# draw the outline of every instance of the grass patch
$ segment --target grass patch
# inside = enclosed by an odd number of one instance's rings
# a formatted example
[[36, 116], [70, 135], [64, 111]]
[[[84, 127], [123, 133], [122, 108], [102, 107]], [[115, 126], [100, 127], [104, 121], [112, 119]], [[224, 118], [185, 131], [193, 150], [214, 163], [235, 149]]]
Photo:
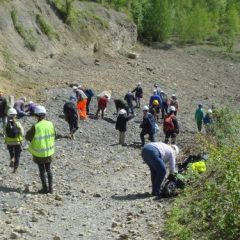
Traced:
[[16, 9], [13, 9], [11, 12], [11, 16], [15, 29], [20, 36], [21, 36], [25, 43], [25, 46], [29, 49], [33, 51], [35, 51], [37, 46], [37, 41], [33, 35], [31, 30], [25, 30], [23, 25], [22, 24], [18, 22], [17, 13]]
[[47, 36], [49, 40], [53, 40], [51, 39], [55, 38], [59, 40], [59, 36], [54, 30], [51, 25], [47, 24], [43, 17], [43, 16], [39, 15], [41, 14], [36, 14], [36, 22], [37, 24], [40, 28], [43, 33]]

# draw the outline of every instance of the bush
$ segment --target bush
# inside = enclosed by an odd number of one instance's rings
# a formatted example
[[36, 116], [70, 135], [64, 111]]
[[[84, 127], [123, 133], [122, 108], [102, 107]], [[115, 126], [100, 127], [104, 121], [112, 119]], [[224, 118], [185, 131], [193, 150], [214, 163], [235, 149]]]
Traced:
[[37, 41], [33, 35], [31, 30], [25, 30], [23, 25], [19, 23], [17, 17], [17, 13], [16, 9], [13, 9], [11, 12], [11, 16], [15, 29], [25, 42], [25, 46], [31, 50], [34, 51], [36, 50], [37, 42]]
[[240, 149], [239, 129], [240, 119], [240, 113], [233, 112], [225, 109], [215, 110], [215, 121], [213, 131], [215, 139], [215, 144], [208, 142], [206, 138], [202, 143], [208, 150], [210, 156], [207, 162], [207, 172], [201, 175], [194, 176], [193, 180], [183, 195], [178, 198], [174, 205], [166, 222], [166, 228], [165, 230], [167, 239], [193, 239], [226, 240], [239, 239], [240, 235], [240, 193], [239, 189], [240, 181], [240, 157], [239, 153]]
[[38, 14], [36, 14], [36, 22], [40, 28], [43, 33], [51, 40], [54, 38], [57, 38], [59, 41], [59, 36], [53, 29], [50, 25], [46, 23], [46, 22], [42, 16]]

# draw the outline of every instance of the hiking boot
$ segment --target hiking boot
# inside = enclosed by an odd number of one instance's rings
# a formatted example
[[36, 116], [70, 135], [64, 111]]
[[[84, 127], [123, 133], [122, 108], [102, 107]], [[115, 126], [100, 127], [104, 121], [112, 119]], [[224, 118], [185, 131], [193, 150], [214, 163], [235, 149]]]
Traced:
[[43, 188], [40, 190], [38, 190], [38, 193], [41, 194], [47, 194], [48, 192], [47, 188]]
[[17, 169], [19, 168], [15, 167], [14, 168], [13, 173], [17, 173]]
[[9, 165], [12, 169], [14, 166], [14, 161], [10, 161], [10, 165]]

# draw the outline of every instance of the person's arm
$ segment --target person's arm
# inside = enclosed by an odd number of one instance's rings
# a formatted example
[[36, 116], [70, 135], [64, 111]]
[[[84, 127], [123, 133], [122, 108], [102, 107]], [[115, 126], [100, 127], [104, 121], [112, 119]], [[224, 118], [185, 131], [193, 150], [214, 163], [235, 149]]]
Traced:
[[179, 125], [176, 117], [173, 117], [172, 120], [175, 127], [175, 132], [178, 133], [179, 133]]
[[30, 130], [28, 130], [25, 137], [26, 139], [27, 140], [31, 142], [33, 140], [35, 133], [35, 126], [33, 125]]
[[135, 88], [132, 92], [132, 93], [136, 92], [137, 88]]
[[128, 115], [130, 116], [126, 116], [126, 121], [128, 121], [134, 118], [136, 116], [134, 115]]
[[171, 150], [169, 157], [169, 168], [170, 174], [174, 174], [176, 171], [175, 166], [176, 162], [175, 157], [172, 151]]
[[23, 136], [24, 136], [24, 130], [20, 122], [17, 122], [17, 125], [20, 130], [20, 135]]

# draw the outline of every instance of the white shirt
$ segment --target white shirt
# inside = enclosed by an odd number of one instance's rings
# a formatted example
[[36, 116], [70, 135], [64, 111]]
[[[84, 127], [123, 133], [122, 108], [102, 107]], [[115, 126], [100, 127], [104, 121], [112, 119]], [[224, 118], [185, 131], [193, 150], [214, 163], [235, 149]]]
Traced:
[[168, 145], [162, 142], [152, 142], [150, 144], [158, 149], [161, 155], [161, 157], [165, 163], [169, 162], [169, 169], [170, 173], [172, 173], [176, 172], [175, 165], [176, 159], [175, 161], [175, 156], [174, 151], [171, 146]]

